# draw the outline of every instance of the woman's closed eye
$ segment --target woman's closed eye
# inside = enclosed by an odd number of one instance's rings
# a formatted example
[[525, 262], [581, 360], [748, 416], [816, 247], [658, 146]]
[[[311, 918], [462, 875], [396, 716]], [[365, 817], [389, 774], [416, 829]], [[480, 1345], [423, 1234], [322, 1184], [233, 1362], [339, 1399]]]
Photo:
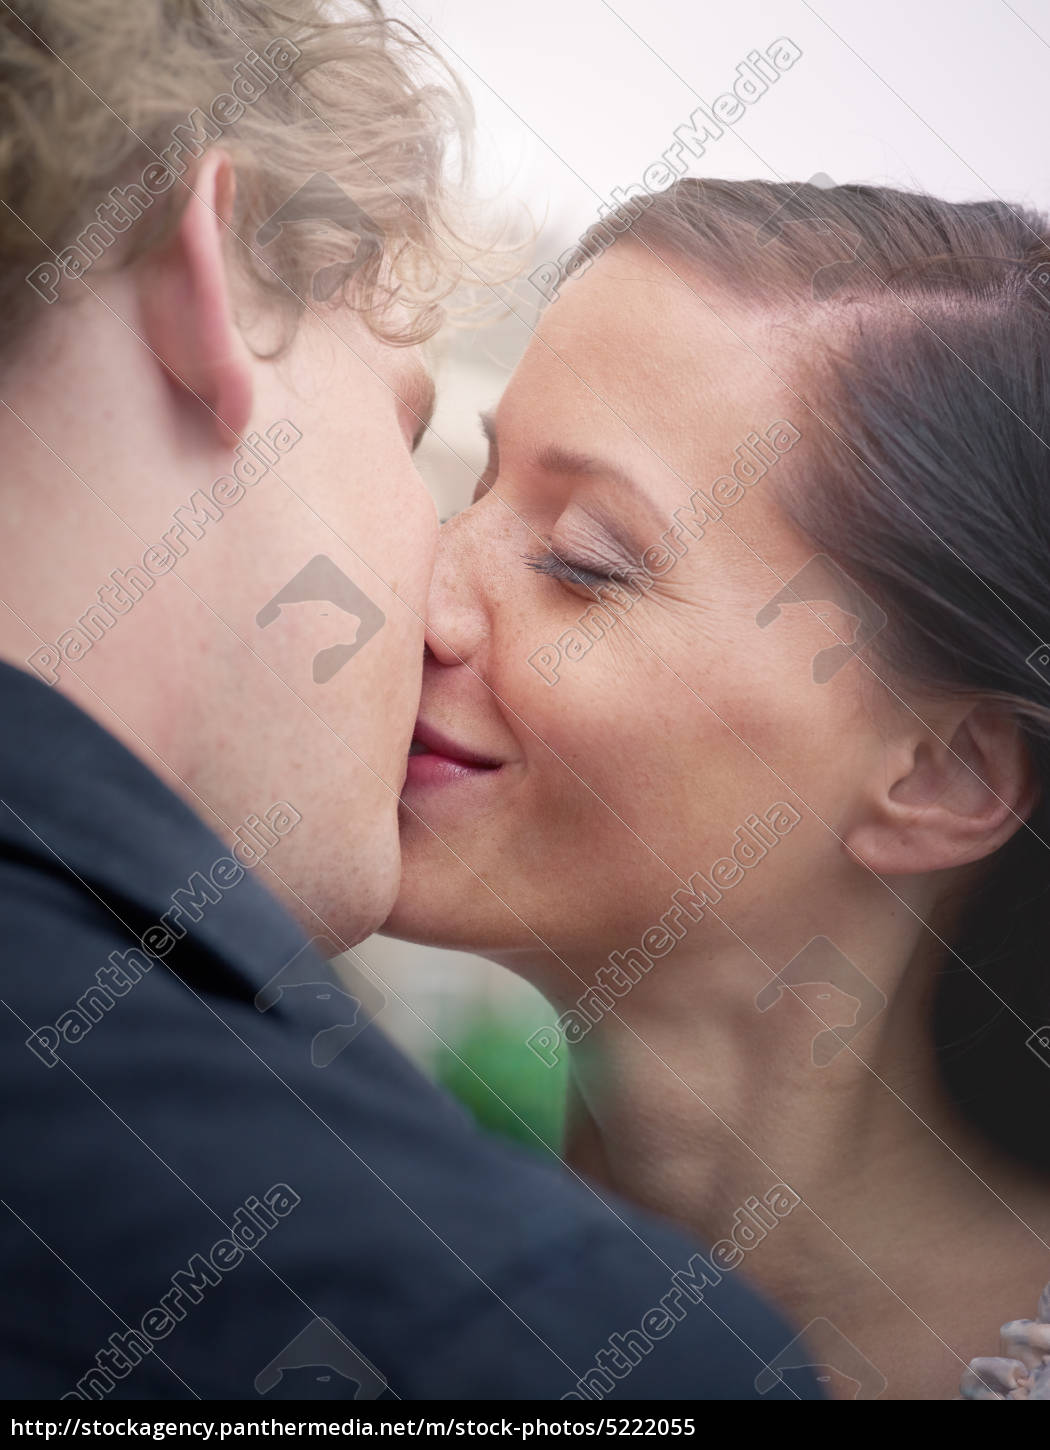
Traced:
[[531, 570], [571, 585], [593, 590], [603, 584], [629, 582], [629, 571], [621, 564], [599, 565], [593, 561], [586, 563], [548, 548], [537, 553], [523, 555], [524, 561]]

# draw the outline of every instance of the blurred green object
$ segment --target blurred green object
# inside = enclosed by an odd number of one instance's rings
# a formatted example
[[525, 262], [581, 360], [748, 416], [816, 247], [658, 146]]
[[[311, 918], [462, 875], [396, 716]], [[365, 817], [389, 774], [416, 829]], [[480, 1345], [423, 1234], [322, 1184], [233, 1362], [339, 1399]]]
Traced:
[[536, 1151], [558, 1153], [561, 1144], [567, 1074], [564, 1062], [549, 1069], [525, 1043], [539, 1023], [516, 1016], [500, 1016], [487, 1011], [468, 1020], [447, 1048], [439, 1047], [433, 1069], [438, 1081], [467, 1107], [481, 1126]]

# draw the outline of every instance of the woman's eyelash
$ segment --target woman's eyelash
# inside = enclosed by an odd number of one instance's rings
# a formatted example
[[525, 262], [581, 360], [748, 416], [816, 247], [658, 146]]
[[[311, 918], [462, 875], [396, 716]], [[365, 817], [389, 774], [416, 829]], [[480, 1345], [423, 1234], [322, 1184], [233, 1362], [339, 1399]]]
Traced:
[[573, 584], [594, 588], [601, 584], [612, 582], [623, 582], [626, 577], [622, 570], [610, 569], [606, 571], [595, 569], [562, 557], [550, 550], [523, 557], [527, 567], [539, 573]]

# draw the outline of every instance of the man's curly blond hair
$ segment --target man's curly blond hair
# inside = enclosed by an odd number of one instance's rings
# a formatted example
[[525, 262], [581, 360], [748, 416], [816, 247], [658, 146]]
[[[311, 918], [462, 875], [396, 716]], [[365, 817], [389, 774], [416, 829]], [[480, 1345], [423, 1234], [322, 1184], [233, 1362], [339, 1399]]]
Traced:
[[[45, 301], [59, 300], [70, 279], [90, 280], [101, 268], [125, 264], [169, 237], [192, 187], [195, 163], [210, 146], [222, 145], [236, 166], [236, 196], [228, 239], [257, 286], [294, 319], [307, 301], [319, 270], [339, 284], [338, 260], [345, 261], [343, 290], [386, 340], [405, 343], [428, 337], [443, 319], [442, 301], [459, 281], [467, 243], [458, 237], [450, 159], [461, 181], [469, 146], [470, 105], [462, 88], [430, 46], [410, 27], [385, 15], [378, 0], [280, 0], [1, 0], [0, 15], [0, 301], [9, 341]], [[306, 184], [316, 199], [319, 177], [322, 199], [287, 226], [264, 226]], [[366, 222], [355, 236], [322, 196], [341, 198]]]

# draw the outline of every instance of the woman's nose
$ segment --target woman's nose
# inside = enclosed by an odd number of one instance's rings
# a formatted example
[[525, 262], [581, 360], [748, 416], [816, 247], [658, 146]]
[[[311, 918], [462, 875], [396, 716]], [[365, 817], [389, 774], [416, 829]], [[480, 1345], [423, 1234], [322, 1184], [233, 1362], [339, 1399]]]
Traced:
[[434, 574], [428, 605], [426, 639], [427, 650], [435, 662], [447, 666], [463, 663], [476, 663], [487, 629], [480, 555], [481, 551], [478, 522], [479, 509], [476, 505], [445, 524], [440, 533]]

